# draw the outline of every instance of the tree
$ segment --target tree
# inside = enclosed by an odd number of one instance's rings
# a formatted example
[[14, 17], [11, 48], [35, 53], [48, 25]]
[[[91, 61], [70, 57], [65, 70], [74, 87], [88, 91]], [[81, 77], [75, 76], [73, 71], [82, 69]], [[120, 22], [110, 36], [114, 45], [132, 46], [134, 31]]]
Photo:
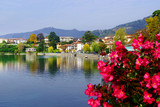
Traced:
[[149, 34], [148, 38], [147, 39], [151, 41], [155, 41], [155, 37], [157, 37], [155, 35], [159, 33], [160, 29], [160, 15], [159, 15], [157, 16], [156, 16], [148, 18], [145, 19], [147, 23], [146, 28], [147, 26], [147, 31]]
[[55, 50], [56, 48], [56, 43], [53, 39], [49, 44], [49, 46], [52, 46]]
[[90, 51], [90, 47], [89, 44], [84, 44], [83, 49], [84, 47], [84, 52], [89, 52]]
[[85, 32], [84, 36], [82, 38], [82, 42], [85, 43], [91, 44], [91, 42], [93, 42], [96, 38], [96, 36], [95, 35], [90, 32], [92, 31], [89, 31]]
[[18, 45], [18, 51], [21, 52], [22, 52], [24, 48], [24, 45], [21, 41]]
[[53, 52], [53, 47], [51, 45], [48, 49], [48, 52], [51, 53]]
[[114, 38], [114, 42], [113, 49], [116, 47], [115, 44], [117, 41], [121, 41], [123, 46], [124, 44], [125, 46], [126, 39], [125, 35], [126, 37], [126, 32], [125, 28], [121, 28], [123, 29], [119, 28], [116, 32]]
[[99, 42], [98, 46], [99, 44], [99, 48], [101, 52], [105, 50], [107, 46], [104, 42]]
[[37, 40], [41, 41], [45, 38], [44, 37], [43, 33], [39, 33], [37, 36]]
[[152, 13], [152, 17], [157, 16], [159, 16], [160, 14], [160, 10], [157, 10]]
[[28, 40], [29, 43], [36, 43], [37, 42], [37, 38], [35, 34], [31, 34], [29, 39]]
[[40, 52], [43, 52], [45, 49], [45, 45], [44, 40], [40, 40], [42, 41], [39, 43], [38, 51]]
[[53, 40], [57, 43], [60, 41], [59, 36], [57, 36], [55, 32], [50, 32], [50, 35], [48, 37], [49, 42], [53, 41]]
[[92, 52], [94, 52], [98, 53], [100, 49], [100, 48], [97, 42], [92, 42], [91, 47]]

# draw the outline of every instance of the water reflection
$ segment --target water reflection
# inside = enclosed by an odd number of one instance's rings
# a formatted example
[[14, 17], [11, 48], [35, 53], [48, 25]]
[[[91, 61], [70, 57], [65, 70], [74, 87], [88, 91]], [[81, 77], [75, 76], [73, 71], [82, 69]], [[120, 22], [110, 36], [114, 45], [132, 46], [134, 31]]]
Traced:
[[24, 71], [22, 70], [26, 67], [31, 74], [41, 74], [48, 73], [52, 75], [54, 75], [58, 72], [78, 72], [83, 71], [86, 77], [87, 78], [88, 78], [95, 73], [97, 74], [99, 72], [96, 67], [97, 65], [97, 60], [83, 58], [77, 57], [64, 57], [46, 56], [37, 56], [34, 54], [28, 54], [24, 56], [21, 56], [14, 55], [6, 56], [8, 55], [0, 56], [0, 71], [8, 71], [8, 68], [11, 72], [13, 70], [20, 71]]

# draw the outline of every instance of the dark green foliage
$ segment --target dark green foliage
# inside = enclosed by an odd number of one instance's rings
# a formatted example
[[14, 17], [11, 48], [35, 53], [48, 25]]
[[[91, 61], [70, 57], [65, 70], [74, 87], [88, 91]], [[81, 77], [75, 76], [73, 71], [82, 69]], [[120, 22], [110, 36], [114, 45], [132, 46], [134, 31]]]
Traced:
[[17, 45], [1, 45], [0, 48], [0, 52], [9, 52], [14, 53], [14, 51], [18, 49]]
[[157, 10], [152, 13], [152, 17], [157, 16], [159, 16], [160, 14], [160, 10]]
[[49, 46], [52, 46], [54, 50], [55, 48], [56, 50], [56, 43], [53, 39], [49, 44]]
[[39, 44], [39, 47], [37, 49], [38, 52], [43, 52], [45, 49], [45, 44], [43, 39]]
[[41, 40], [40, 41], [44, 40], [44, 36], [43, 33], [39, 33], [37, 36], [37, 40]]
[[54, 40], [57, 44], [60, 40], [59, 36], [57, 36], [55, 32], [50, 32], [50, 35], [48, 37], [49, 42], [50, 42]]
[[106, 54], [110, 53], [109, 52], [109, 48], [106, 48]]
[[61, 42], [61, 45], [68, 44], [72, 44], [74, 42], [72, 40], [68, 42]]
[[88, 31], [86, 32], [85, 32], [84, 36], [82, 38], [82, 42], [85, 43], [91, 44], [91, 42], [92, 42], [98, 37], [96, 36], [95, 35], [90, 32], [92, 31]]

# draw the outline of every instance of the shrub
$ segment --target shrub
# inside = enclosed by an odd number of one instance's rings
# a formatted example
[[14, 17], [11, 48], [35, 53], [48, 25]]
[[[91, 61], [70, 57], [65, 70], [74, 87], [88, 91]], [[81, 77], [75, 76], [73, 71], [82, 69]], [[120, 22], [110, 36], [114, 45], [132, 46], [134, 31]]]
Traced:
[[86, 86], [89, 87], [85, 90], [85, 94], [92, 98], [88, 99], [88, 104], [93, 107], [103, 106], [104, 107], [149, 107], [147, 106], [153, 107], [157, 106], [160, 107], [160, 42], [160, 33], [156, 35], [157, 41], [153, 42], [145, 41], [141, 33], [137, 40], [133, 38], [133, 43], [132, 45], [135, 51], [134, 52], [128, 51], [118, 40], [116, 43], [116, 47], [114, 52], [112, 51], [109, 56], [111, 60], [107, 62], [99, 61], [98, 64], [97, 68], [102, 71], [100, 73], [105, 83], [105, 84], [92, 85], [91, 83]]

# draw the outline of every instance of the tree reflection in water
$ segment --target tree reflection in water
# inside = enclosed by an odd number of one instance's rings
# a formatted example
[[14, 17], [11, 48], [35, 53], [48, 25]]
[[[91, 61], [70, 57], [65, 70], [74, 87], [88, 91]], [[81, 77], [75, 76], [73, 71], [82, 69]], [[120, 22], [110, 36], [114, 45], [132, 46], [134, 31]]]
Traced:
[[0, 69], [4, 70], [6, 68], [10, 68], [8, 69], [19, 71], [23, 71], [24, 67], [28, 67], [27, 68], [30, 72], [30, 73], [35, 75], [38, 74], [42, 74], [47, 73], [52, 75], [56, 75], [57, 72], [69, 72], [74, 73], [79, 72], [83, 72], [85, 76], [85, 78], [90, 78], [92, 75], [100, 73], [99, 72], [97, 68], [96, 68], [98, 60], [89, 59], [77, 57], [65, 57], [45, 56], [37, 56], [34, 54], [28, 54], [23, 56], [11, 55], [6, 55], [0, 56]]

